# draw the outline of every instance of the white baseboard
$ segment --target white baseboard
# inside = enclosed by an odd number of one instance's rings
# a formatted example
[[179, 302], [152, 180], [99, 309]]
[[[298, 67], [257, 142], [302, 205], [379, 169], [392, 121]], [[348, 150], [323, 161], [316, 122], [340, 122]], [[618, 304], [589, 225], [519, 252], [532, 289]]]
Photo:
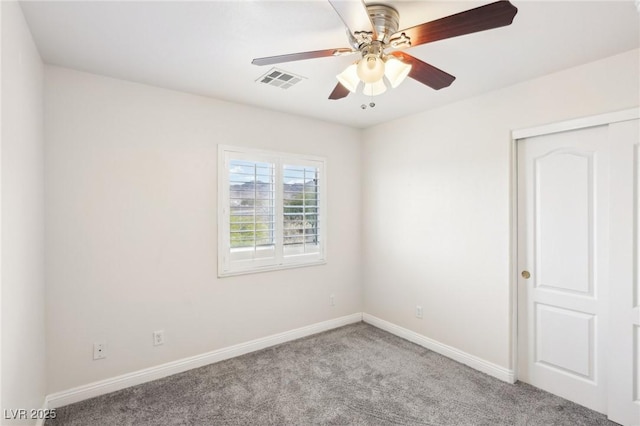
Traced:
[[515, 383], [515, 376], [514, 371], [503, 367], [439, 342], [369, 314], [363, 313], [363, 321], [397, 336], [403, 338], [468, 366], [497, 378], [508, 383]]
[[151, 381], [196, 368], [293, 340], [353, 323], [362, 321], [362, 313], [353, 314], [280, 333], [239, 344], [156, 366], [96, 382], [48, 395], [46, 405], [49, 409], [63, 406], [119, 390]]

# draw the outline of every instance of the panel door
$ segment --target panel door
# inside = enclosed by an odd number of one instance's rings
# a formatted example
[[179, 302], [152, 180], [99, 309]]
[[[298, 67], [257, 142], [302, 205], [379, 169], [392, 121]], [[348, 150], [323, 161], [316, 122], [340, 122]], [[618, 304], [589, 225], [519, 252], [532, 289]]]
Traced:
[[518, 141], [518, 374], [520, 380], [603, 413], [607, 411], [605, 343], [607, 338], [608, 286], [609, 156], [606, 125], [523, 139]]

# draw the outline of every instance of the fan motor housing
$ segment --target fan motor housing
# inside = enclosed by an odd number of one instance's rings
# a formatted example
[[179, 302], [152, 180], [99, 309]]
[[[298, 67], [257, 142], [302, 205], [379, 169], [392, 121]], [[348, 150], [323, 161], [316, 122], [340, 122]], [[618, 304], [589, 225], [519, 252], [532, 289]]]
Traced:
[[399, 25], [399, 14], [397, 10], [387, 5], [379, 4], [374, 4], [372, 5], [367, 5], [367, 10], [374, 28], [375, 28], [377, 35], [377, 40], [382, 42], [384, 44], [388, 44], [391, 35], [397, 32]]

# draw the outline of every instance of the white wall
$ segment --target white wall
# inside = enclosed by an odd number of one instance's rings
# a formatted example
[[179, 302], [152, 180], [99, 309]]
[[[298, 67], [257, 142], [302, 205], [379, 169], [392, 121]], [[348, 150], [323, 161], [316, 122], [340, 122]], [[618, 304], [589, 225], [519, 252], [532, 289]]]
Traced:
[[[363, 207], [364, 217], [363, 240], [363, 274], [365, 297], [365, 312], [506, 368], [511, 368], [510, 253], [510, 205], [511, 130], [628, 108], [639, 105], [639, 50], [622, 54], [533, 80], [474, 98], [364, 130], [363, 160]], [[423, 305], [425, 319], [414, 318], [415, 305]]]
[[2, 207], [1, 221], [2, 337], [2, 409], [26, 409], [41, 408], [45, 398], [45, 334], [44, 317], [45, 313], [44, 252], [44, 190], [43, 173], [44, 157], [43, 134], [43, 65], [19, 6], [16, 2], [1, 1], [0, 5], [2, 18], [2, 57], [1, 80], [2, 93], [1, 166], [1, 185]]
[[[360, 131], [327, 123], [55, 67], [47, 65], [45, 76], [47, 303], [48, 394], [133, 371], [361, 311], [362, 305], [360, 254], [360, 153]], [[217, 259], [217, 144], [235, 145], [327, 157], [328, 181], [328, 261], [327, 265], [217, 279]], [[92, 342], [106, 339], [109, 357], [99, 361], [92, 361]], [[153, 348], [152, 331], [164, 329], [167, 343]], [[329, 293], [335, 293], [336, 307], [329, 306]]]

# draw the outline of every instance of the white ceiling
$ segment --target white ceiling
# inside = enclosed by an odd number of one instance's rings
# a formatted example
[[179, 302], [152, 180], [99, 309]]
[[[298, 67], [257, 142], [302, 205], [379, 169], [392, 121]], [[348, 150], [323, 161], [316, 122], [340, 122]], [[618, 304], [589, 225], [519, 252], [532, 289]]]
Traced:
[[[399, 87], [374, 98], [377, 107], [363, 110], [359, 106], [371, 100], [359, 93], [336, 101], [326, 99], [336, 83], [335, 76], [354, 60], [356, 56], [332, 57], [287, 63], [277, 66], [307, 79], [287, 90], [257, 83], [257, 79], [271, 68], [251, 65], [252, 58], [348, 46], [342, 22], [326, 0], [308, 1], [158, 1], [125, 2], [71, 1], [22, 2], [22, 8], [44, 62], [118, 78], [311, 117], [356, 127], [364, 127], [414, 113], [639, 47], [640, 15], [633, 1], [511, 1], [519, 10], [512, 25], [411, 48], [407, 52], [458, 77], [450, 87], [436, 91], [409, 78]], [[384, 0], [399, 11], [401, 29], [486, 4], [492, 1], [410, 1]]]

